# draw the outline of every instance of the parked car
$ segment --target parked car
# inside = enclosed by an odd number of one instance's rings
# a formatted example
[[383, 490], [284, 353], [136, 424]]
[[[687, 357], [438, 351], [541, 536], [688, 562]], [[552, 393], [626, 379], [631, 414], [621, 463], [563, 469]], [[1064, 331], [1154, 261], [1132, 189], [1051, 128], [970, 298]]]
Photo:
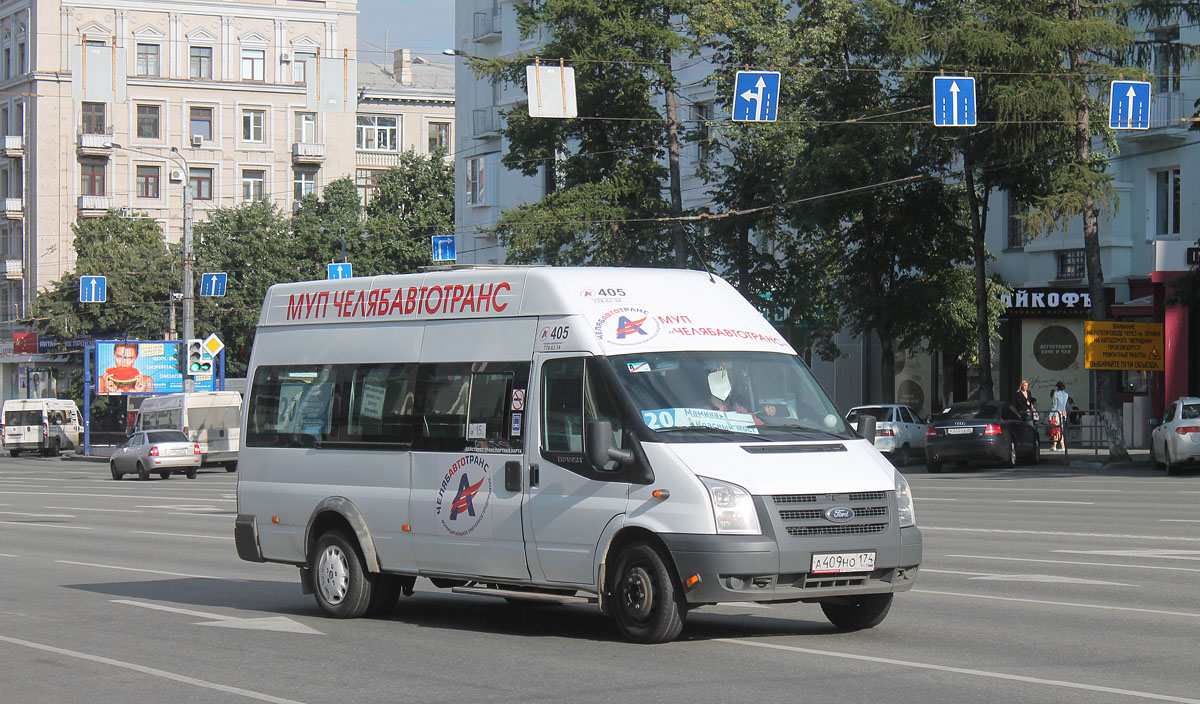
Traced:
[[172, 473], [183, 473], [190, 479], [194, 479], [201, 464], [202, 454], [200, 444], [191, 442], [183, 432], [175, 430], [154, 430], [143, 432], [135, 432], [110, 457], [110, 469], [112, 478], [119, 481], [126, 473], [136, 473], [140, 479], [148, 479], [150, 474], [157, 474], [163, 479], [168, 479]]
[[852, 408], [845, 416], [846, 421], [857, 431], [859, 415], [866, 414], [874, 416], [877, 420], [875, 441], [874, 445], [879, 452], [886, 454], [896, 466], [905, 466], [913, 453], [924, 455], [926, 421], [910, 407], [900, 404], [878, 404]]
[[1022, 458], [1032, 464], [1040, 462], [1039, 438], [1035, 427], [1023, 420], [1013, 404], [1002, 401], [973, 401], [951, 405], [933, 417], [926, 431], [925, 453], [927, 469], [932, 473], [941, 472], [944, 462], [953, 460], [962, 463], [973, 461], [999, 461], [1009, 467], [1015, 466]]
[[1168, 406], [1160, 423], [1155, 426], [1151, 434], [1150, 456], [1153, 466], [1164, 465], [1168, 475], [1176, 475], [1181, 472], [1183, 465], [1200, 463], [1200, 398], [1192, 397], [1185, 397], [1176, 400]]

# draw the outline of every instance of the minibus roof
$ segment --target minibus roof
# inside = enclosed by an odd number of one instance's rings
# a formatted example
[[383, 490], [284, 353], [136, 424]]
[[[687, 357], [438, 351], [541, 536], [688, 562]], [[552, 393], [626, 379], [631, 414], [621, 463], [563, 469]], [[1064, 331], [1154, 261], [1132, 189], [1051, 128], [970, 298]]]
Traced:
[[[268, 289], [259, 321], [259, 327], [351, 325], [444, 320], [572, 317], [570, 324], [577, 326], [581, 316], [599, 354], [682, 349], [715, 350], [758, 350], [795, 354], [784, 338], [747, 300], [723, 279], [704, 272], [686, 270], [590, 267], [495, 266], [430, 269], [421, 273], [277, 284]], [[552, 326], [541, 326], [538, 336], [553, 336]]]

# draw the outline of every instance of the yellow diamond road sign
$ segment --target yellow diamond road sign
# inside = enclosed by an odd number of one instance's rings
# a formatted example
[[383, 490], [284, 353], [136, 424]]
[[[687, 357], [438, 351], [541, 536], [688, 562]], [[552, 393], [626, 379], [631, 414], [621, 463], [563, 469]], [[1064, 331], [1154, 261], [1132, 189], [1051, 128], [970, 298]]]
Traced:
[[208, 354], [214, 358], [226, 347], [214, 332], [204, 340], [203, 347]]

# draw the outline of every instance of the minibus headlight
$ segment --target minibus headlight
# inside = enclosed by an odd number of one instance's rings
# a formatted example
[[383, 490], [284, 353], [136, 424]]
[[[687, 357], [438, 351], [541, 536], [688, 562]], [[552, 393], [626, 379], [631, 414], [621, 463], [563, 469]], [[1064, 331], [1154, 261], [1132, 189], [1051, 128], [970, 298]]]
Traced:
[[910, 486], [906, 479], [900, 472], [895, 472], [895, 482], [899, 523], [900, 527], [908, 527], [915, 526], [915, 511]]
[[755, 535], [762, 534], [752, 496], [748, 491], [737, 485], [705, 477], [700, 477], [710, 495], [717, 532], [719, 534]]

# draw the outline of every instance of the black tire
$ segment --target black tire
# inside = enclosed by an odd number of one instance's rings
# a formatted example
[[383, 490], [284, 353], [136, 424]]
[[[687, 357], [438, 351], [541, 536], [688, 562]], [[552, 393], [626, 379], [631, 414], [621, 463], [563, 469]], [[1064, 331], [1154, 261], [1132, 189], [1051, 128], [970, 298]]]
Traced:
[[1035, 465], [1040, 464], [1040, 442], [1035, 438], [1032, 448], [1029, 459], [1030, 464]]
[[367, 610], [365, 615], [374, 618], [382, 618], [388, 616], [395, 608], [402, 590], [405, 578], [397, 575], [377, 575]]
[[231, 473], [237, 471], [237, 463], [235, 462], [225, 463], [225, 470]]
[[158, 475], [162, 480], [167, 480], [171, 477], [171, 472], [167, 471], [168, 472], [159, 472]]
[[60, 442], [57, 438], [51, 440], [46, 452], [46, 456], [51, 457], [55, 457], [61, 455]]
[[13, 449], [9, 450], [10, 457], [11, 457], [15, 458], [19, 456], [20, 452], [20, 450]]
[[883, 621], [890, 610], [894, 594], [888, 593], [842, 597], [835, 601], [821, 601], [821, 608], [828, 620], [839, 629], [852, 631], [873, 628]]
[[664, 643], [675, 639], [682, 630], [686, 611], [674, 573], [659, 549], [650, 544], [638, 542], [626, 546], [619, 555], [613, 576], [609, 609], [613, 615], [622, 634], [629, 640], [644, 643]]
[[137, 473], [140, 480], [149, 480], [149, 473], [145, 466], [139, 461], [137, 465]]
[[122, 480], [123, 474], [117, 470], [115, 462], [110, 462], [110, 472], [112, 479], [117, 481]]
[[1006, 457], [1003, 461], [1005, 467], [1012, 468], [1016, 467], [1019, 464], [1016, 443], [1015, 439], [1009, 441]]
[[319, 607], [330, 616], [343, 619], [358, 618], [366, 614], [372, 603], [374, 580], [365, 568], [355, 543], [341, 530], [329, 530], [319, 537], [310, 558], [310, 567], [313, 576], [314, 596]]
[[894, 466], [899, 467], [907, 467], [910, 453], [910, 448], [908, 444], [904, 444], [901, 448], [895, 451], [891, 459]]
[[932, 474], [939, 473], [943, 472], [943, 463], [939, 461], [927, 460], [926, 464], [927, 472]]
[[197, 468], [189, 468], [185, 470], [185, 475], [187, 479], [195, 479], [197, 475]]
[[1157, 469], [1160, 464], [1156, 456], [1154, 449], [1153, 441], [1151, 441], [1151, 445], [1149, 451], [1149, 457], [1152, 469]]
[[1170, 454], [1169, 447], [1164, 446], [1164, 453], [1163, 462], [1167, 476], [1178, 476], [1181, 472], [1181, 465], [1177, 463], [1173, 463]]

